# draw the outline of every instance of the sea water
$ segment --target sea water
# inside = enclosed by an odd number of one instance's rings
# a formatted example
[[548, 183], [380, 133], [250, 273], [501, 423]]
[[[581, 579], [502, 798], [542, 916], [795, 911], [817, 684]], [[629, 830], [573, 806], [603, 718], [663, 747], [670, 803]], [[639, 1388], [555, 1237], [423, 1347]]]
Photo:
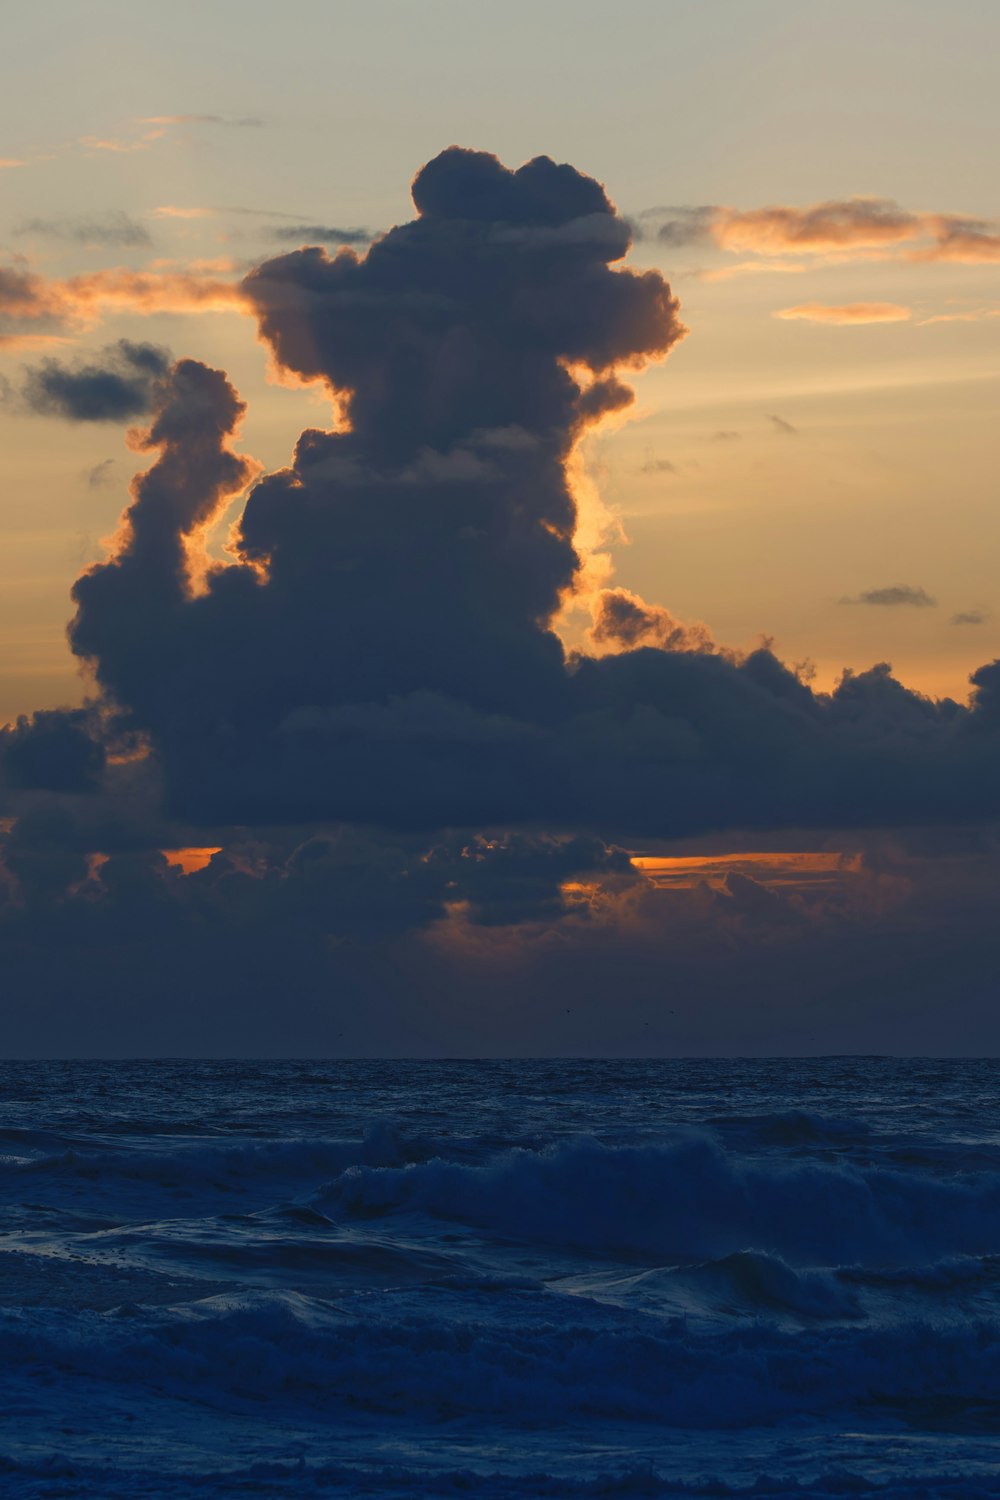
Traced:
[[19, 1497], [436, 1496], [969, 1496], [1000, 1495], [1000, 1067], [994, 1062], [846, 1058], [803, 1061], [52, 1062], [0, 1064], [0, 1491]]

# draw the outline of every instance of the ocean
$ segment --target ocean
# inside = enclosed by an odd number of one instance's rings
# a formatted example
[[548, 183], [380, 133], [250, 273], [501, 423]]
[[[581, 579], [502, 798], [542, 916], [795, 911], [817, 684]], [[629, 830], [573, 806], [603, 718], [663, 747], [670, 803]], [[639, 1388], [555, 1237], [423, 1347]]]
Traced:
[[0, 1064], [0, 1492], [17, 1497], [383, 1496], [538, 1496], [967, 1497], [1000, 1495], [1000, 1066], [992, 1061], [829, 1058], [816, 1060], [156, 1062], [25, 1062]]

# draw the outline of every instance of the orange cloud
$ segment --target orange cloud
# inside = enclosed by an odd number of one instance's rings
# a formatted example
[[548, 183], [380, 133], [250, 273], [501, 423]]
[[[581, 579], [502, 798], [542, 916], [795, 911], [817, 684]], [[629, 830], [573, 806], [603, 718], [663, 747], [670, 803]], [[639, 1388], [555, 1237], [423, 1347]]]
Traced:
[[807, 303], [775, 311], [772, 316], [785, 320], [800, 320], [833, 325], [852, 325], [907, 321], [913, 314], [909, 307], [886, 302], [831, 305], [816, 303]]
[[[658, 233], [670, 244], [707, 239], [723, 251], [755, 255], [762, 259], [707, 273], [710, 280], [750, 272], [780, 257], [805, 257], [805, 264], [877, 259], [983, 264], [1000, 263], [1000, 225], [987, 219], [952, 213], [906, 210], [890, 199], [858, 196], [804, 206], [774, 205], [744, 211], [726, 205], [694, 211], [673, 211], [680, 216], [666, 221]], [[794, 261], [780, 269], [797, 269]]]
[[176, 849], [165, 849], [161, 851], [169, 864], [180, 869], [181, 873], [185, 876], [195, 873], [207, 867], [214, 855], [221, 852], [221, 846], [190, 846]]
[[631, 854], [631, 861], [657, 889], [693, 889], [703, 883], [717, 889], [725, 888], [727, 877], [734, 873], [750, 877], [766, 887], [802, 892], [841, 886], [845, 879], [863, 872], [864, 864], [862, 854], [855, 852], [829, 851], [759, 852], [761, 851], [725, 853], [706, 856], [662, 856]]
[[961, 312], [934, 315], [920, 320], [918, 326], [927, 326], [941, 323], [964, 322], [977, 322], [991, 319], [1000, 318], [1000, 308], [980, 308]]
[[935, 244], [926, 250], [915, 252], [911, 259], [941, 261], [965, 264], [987, 264], [1000, 262], [1000, 230], [988, 221], [949, 215], [928, 215], [926, 222], [935, 239]]
[[0, 170], [18, 168], [26, 165], [25, 160], [10, 158], [0, 158]]
[[161, 138], [163, 131], [150, 132], [139, 141], [126, 141], [110, 138], [103, 138], [90, 135], [79, 138], [79, 143], [88, 149], [118, 154], [124, 154], [148, 149], [150, 140]]
[[0, 343], [22, 342], [27, 337], [53, 337], [72, 329], [93, 326], [109, 308], [146, 315], [165, 312], [188, 313], [246, 310], [247, 304], [238, 284], [198, 270], [159, 272], [136, 272], [122, 268], [86, 273], [62, 280], [47, 278], [27, 270], [0, 267]]
[[763, 255], [816, 254], [824, 255], [844, 249], [867, 249], [893, 245], [918, 237], [924, 230], [923, 218], [900, 208], [893, 201], [864, 197], [824, 202], [804, 208], [775, 206], [749, 211], [721, 208], [711, 228], [712, 238], [720, 248]]
[[213, 213], [211, 209], [203, 207], [188, 207], [172, 205], [164, 205], [156, 208], [154, 212], [157, 216], [170, 218], [185, 219], [194, 219], [209, 216]]

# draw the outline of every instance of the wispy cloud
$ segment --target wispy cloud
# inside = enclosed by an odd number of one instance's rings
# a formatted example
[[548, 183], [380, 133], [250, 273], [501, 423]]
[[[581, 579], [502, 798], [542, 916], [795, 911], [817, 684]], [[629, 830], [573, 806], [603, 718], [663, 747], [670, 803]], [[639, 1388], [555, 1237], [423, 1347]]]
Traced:
[[982, 609], [972, 609], [958, 612], [951, 616], [949, 624], [953, 626], [978, 626], [987, 623], [990, 618], [989, 612]]
[[231, 128], [255, 128], [262, 127], [264, 122], [261, 118], [253, 116], [231, 117], [208, 113], [181, 113], [138, 117], [137, 123], [158, 126], [175, 126], [187, 124], [200, 124], [213, 125]]
[[795, 436], [799, 435], [799, 429], [778, 414], [768, 414], [767, 420], [771, 422], [776, 432], [786, 436]]
[[[707, 273], [716, 280], [722, 275], [746, 274], [779, 258], [797, 257], [806, 262], [839, 263], [850, 260], [885, 259], [986, 264], [1000, 262], [1000, 224], [989, 219], [949, 212], [914, 211], [903, 208], [893, 200], [868, 196], [857, 196], [801, 206], [774, 205], [744, 210], [725, 205], [649, 210], [639, 221], [660, 219], [656, 237], [666, 245], [708, 244], [727, 252], [752, 255], [761, 259]], [[782, 270], [794, 270], [795, 262], [782, 265]]]
[[149, 130], [139, 139], [127, 139], [87, 135], [79, 137], [79, 144], [84, 146], [87, 150], [115, 154], [125, 154], [148, 150], [154, 141], [162, 138], [166, 133], [164, 129]]
[[157, 206], [153, 211], [157, 217], [187, 220], [208, 217], [212, 216], [214, 210], [209, 207], [172, 205]]
[[936, 324], [960, 322], [968, 323], [1000, 318], [1000, 308], [979, 308], [960, 312], [937, 314], [920, 320], [918, 326], [928, 326]]
[[27, 342], [49, 341], [97, 324], [106, 311], [115, 310], [144, 314], [168, 312], [191, 313], [246, 310], [246, 299], [237, 282], [194, 270], [149, 271], [137, 272], [124, 268], [107, 269], [63, 279], [49, 278], [17, 266], [0, 268], [0, 344], [25, 346]]
[[912, 317], [912, 309], [899, 304], [883, 302], [861, 302], [837, 305], [831, 305], [812, 302], [778, 310], [773, 313], [774, 317], [785, 320], [799, 320], [832, 325], [854, 325], [906, 321]]
[[16, 237], [46, 237], [88, 245], [114, 245], [124, 247], [149, 247], [153, 241], [145, 227], [120, 210], [102, 214], [35, 218], [20, 223], [13, 231]]
[[85, 470], [83, 476], [89, 488], [94, 489], [101, 488], [111, 482], [112, 474], [116, 461], [112, 458], [108, 458], [92, 466]]
[[871, 589], [854, 596], [846, 596], [840, 599], [839, 603], [845, 605], [864, 605], [886, 607], [936, 608], [938, 601], [923, 588], [909, 585], [895, 585]]
[[369, 243], [374, 236], [370, 230], [362, 228], [345, 228], [311, 224], [278, 225], [269, 230], [269, 237], [277, 241], [300, 244], [332, 244], [342, 246], [351, 246]]
[[953, 262], [965, 264], [987, 264], [1000, 262], [1000, 227], [987, 220], [949, 215], [927, 215], [925, 221], [934, 236], [935, 243], [928, 248], [914, 252], [913, 259]]
[[920, 217], [901, 209], [889, 200], [857, 197], [846, 200], [829, 201], [803, 208], [778, 206], [746, 211], [720, 208], [711, 227], [712, 238], [721, 249], [764, 255], [815, 254], [825, 255], [845, 248], [868, 249], [897, 244], [912, 239], [922, 231]]
[[0, 157], [0, 170], [13, 169], [19, 168], [24, 166], [28, 163], [21, 159]]

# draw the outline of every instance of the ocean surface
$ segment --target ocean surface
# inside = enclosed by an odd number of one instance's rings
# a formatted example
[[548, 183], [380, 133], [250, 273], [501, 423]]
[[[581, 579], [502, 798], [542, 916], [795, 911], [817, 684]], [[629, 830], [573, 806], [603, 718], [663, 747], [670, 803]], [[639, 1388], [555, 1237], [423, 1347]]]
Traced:
[[1000, 1495], [1000, 1063], [846, 1058], [803, 1061], [68, 1062], [0, 1064], [0, 1493], [18, 1497], [415, 1496], [545, 1496], [960, 1497]]

